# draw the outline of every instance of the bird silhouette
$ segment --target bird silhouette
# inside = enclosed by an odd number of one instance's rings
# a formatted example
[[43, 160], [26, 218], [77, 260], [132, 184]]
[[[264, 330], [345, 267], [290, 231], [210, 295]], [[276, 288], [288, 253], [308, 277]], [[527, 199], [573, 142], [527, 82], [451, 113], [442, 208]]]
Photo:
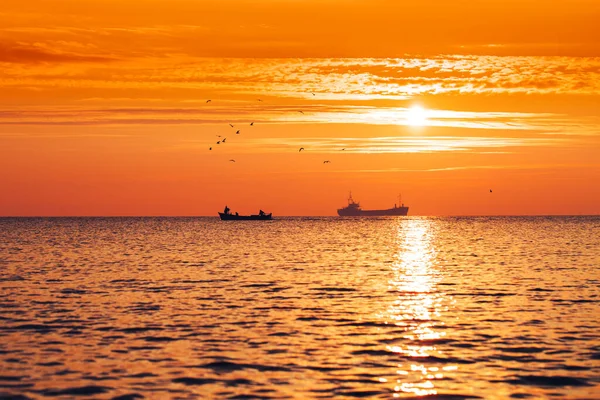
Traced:
[[492, 189], [490, 189], [489, 192], [492, 193]]
[[304, 114], [304, 112], [300, 110], [299, 112], [303, 114]]
[[302, 151], [305, 150], [302, 146], [299, 150], [300, 153]]
[[226, 138], [223, 138], [222, 141], [224, 144], [226, 142]]
[[236, 134], [240, 134], [240, 130], [238, 130], [237, 129]]
[[209, 147], [209, 150], [212, 150], [212, 147]]
[[330, 163], [330, 161], [328, 160], [323, 161], [324, 165], [326, 163]]
[[264, 100], [260, 99], [256, 99], [260, 102], [262, 102]]
[[220, 141], [219, 141], [217, 142], [216, 143], [216, 144], [220, 144]]
[[232, 127], [233, 129], [234, 125], [230, 123], [230, 125], [229, 123], [230, 127]]
[[215, 136], [220, 138], [221, 136], [222, 135], [217, 135]]
[[313, 96], [316, 96], [315, 93], [312, 93]]
[[212, 99], [211, 101], [210, 99], [205, 102], [208, 103], [212, 101]]
[[250, 126], [253, 126], [254, 124], [254, 122], [252, 122], [251, 121]]
[[345, 149], [346, 148], [342, 148], [341, 151], [344, 151]]
[[233, 159], [228, 160], [231, 162], [237, 162]]

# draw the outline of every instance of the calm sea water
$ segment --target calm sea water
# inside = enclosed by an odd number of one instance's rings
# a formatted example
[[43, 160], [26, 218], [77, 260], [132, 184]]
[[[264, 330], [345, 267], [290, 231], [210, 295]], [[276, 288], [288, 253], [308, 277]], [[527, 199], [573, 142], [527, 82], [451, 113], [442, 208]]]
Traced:
[[600, 217], [428, 218], [411, 217], [371, 219], [291, 218], [265, 222], [222, 222], [213, 218], [126, 218], [0, 219], [0, 396], [124, 398], [382, 398], [430, 396], [439, 399], [483, 398], [487, 399], [563, 397], [600, 399]]

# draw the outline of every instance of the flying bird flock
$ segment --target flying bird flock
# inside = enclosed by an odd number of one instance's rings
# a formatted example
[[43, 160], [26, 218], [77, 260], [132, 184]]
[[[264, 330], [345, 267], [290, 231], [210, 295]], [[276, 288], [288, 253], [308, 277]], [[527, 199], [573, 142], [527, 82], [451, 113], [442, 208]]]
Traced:
[[[226, 138], [224, 138], [219, 140], [215, 143], [218, 145], [222, 143], [225, 144], [226, 142]], [[241, 129], [237, 129], [235, 133], [237, 135], [241, 134]], [[332, 162], [328, 160], [324, 160], [322, 164], [328, 164]], [[230, 128], [235, 128], [235, 124], [229, 123]], [[249, 126], [253, 127], [255, 123], [254, 121], [250, 123], [249, 122]], [[305, 150], [305, 149], [306, 148], [302, 147], [297, 151], [301, 152]], [[205, 101], [207, 104], [213, 102], [211, 101], [213, 100], [209, 99]], [[302, 110], [298, 110], [298, 112], [304, 115], [305, 114]], [[233, 163], [237, 162], [233, 159], [228, 160]], [[262, 102], [264, 101], [260, 98], [256, 101]], [[221, 138], [223, 136], [219, 135], [216, 135], [217, 138]], [[316, 96], [316, 94], [312, 92], [310, 93], [314, 96]], [[209, 149], [209, 150], [213, 150], [212, 145]]]
[[[222, 143], [226, 144], [226, 138], [223, 138], [215, 143], [218, 145]], [[235, 134], [240, 136], [241, 132], [241, 129], [236, 129]], [[331, 164], [331, 160], [324, 160], [322, 164]], [[306, 150], [304, 147], [300, 147], [298, 151], [300, 153]], [[253, 127], [255, 123], [254, 121], [249, 123], [249, 127]], [[236, 159], [229, 159], [229, 162], [236, 163]], [[302, 110], [298, 110], [298, 112], [304, 115], [306, 114]], [[235, 128], [234, 124], [229, 123], [230, 128]], [[209, 99], [205, 101], [207, 104], [213, 101]], [[310, 92], [314, 98], [317, 94]], [[264, 102], [260, 98], [256, 100], [259, 102]], [[347, 148], [341, 148], [340, 151], [345, 151]], [[489, 189], [489, 193], [493, 193], [492, 189]], [[217, 138], [221, 138], [221, 135], [216, 135]], [[212, 148], [213, 150], [212, 146], [208, 148], [211, 152]]]

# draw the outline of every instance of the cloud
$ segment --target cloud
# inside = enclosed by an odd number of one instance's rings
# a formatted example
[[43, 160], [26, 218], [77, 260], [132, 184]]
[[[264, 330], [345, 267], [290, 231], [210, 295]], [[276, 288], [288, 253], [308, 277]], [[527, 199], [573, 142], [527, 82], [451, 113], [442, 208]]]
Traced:
[[[585, 164], [578, 164], [549, 163], [545, 164], [533, 164], [529, 165], [525, 164], [519, 164], [513, 165], [509, 164], [497, 165], [467, 165], [436, 168], [424, 168], [420, 169], [408, 168], [395, 168], [373, 169], [361, 169], [349, 170], [327, 171], [330, 172], [335, 172], [346, 173], [350, 172], [359, 173], [380, 173], [403, 172], [425, 173], [434, 172], [434, 173], [441, 172], [463, 171], [472, 170], [526, 170], [551, 170], [547, 172], [551, 174], [553, 169], [581, 169], [586, 170], [592, 168], [600, 168], [600, 164], [595, 165]], [[322, 173], [322, 170], [316, 170], [310, 172]]]
[[[35, 45], [23, 44], [9, 44], [0, 42], [0, 63], [36, 64], [37, 63], [101, 63], [115, 61], [114, 57], [103, 55], [82, 54], [74, 53], [52, 51], [39, 44]], [[86, 47], [84, 46], [76, 46], [75, 42], [62, 42], [62, 46], [75, 47]]]
[[524, 138], [502, 137], [464, 137], [442, 136], [420, 137], [395, 137], [388, 137], [354, 138], [350, 137], [314, 138], [265, 138], [252, 140], [248, 143], [262, 149], [267, 148], [271, 151], [278, 151], [294, 149], [303, 147], [311, 153], [340, 153], [342, 148], [345, 153], [426, 153], [455, 151], [477, 153], [489, 153], [489, 149], [498, 149], [514, 147], [551, 146], [562, 143], [563, 139], [549, 138]]
[[[517, 148], [558, 146], [564, 144], [565, 140], [554, 138], [521, 138], [497, 136], [493, 137], [481, 137], [473, 136], [465, 137], [443, 136], [417, 137], [405, 136], [388, 136], [384, 137], [368, 137], [364, 138], [344, 137], [324, 137], [246, 138], [243, 143], [234, 142], [228, 143], [228, 151], [233, 154], [272, 153], [295, 153], [301, 147], [305, 148], [304, 155], [351, 154], [407, 154], [456, 152], [474, 154], [509, 154], [515, 152]], [[199, 149], [205, 149], [208, 144], [206, 140], [195, 139], [182, 141], [171, 146], [169, 150], [178, 151], [195, 151]]]
[[[46, 125], [50, 126], [103, 125], [210, 125], [245, 124], [253, 121], [258, 124], [295, 124], [355, 124], [389, 126], [410, 126], [411, 109], [403, 107], [390, 107], [329, 104], [280, 105], [260, 103], [254, 100], [246, 102], [235, 102], [218, 105], [214, 102], [207, 105], [204, 101], [196, 107], [93, 107], [70, 107], [14, 109], [0, 110], [0, 125]], [[528, 131], [536, 134], [573, 135], [597, 135], [600, 122], [597, 117], [571, 117], [560, 114], [547, 113], [459, 111], [430, 109], [425, 111], [424, 126], [434, 128], [456, 128], [478, 130]]]
[[[113, 61], [118, 57], [122, 62], [108, 66], [96, 65], [94, 69], [74, 67], [72, 74], [77, 76], [77, 80], [69, 79], [43, 68], [7, 69], [0, 74], [5, 77], [4, 84], [14, 87], [73, 87], [81, 89], [121, 89], [126, 88], [143, 90], [188, 89], [202, 93], [218, 95], [222, 99], [250, 96], [329, 101], [348, 101], [385, 99], [402, 100], [425, 95], [485, 95], [530, 94], [600, 95], [600, 58], [588, 57], [504, 57], [482, 56], [442, 56], [426, 58], [416, 57], [388, 59], [228, 59], [198, 58], [183, 54], [146, 55], [130, 53], [129, 57], [97, 54], [97, 49], [86, 47], [86, 43], [76, 43], [72, 41], [55, 41], [15, 46], [0, 45], [0, 60], [12, 62], [94, 62]], [[315, 99], [311, 93], [319, 94]]]

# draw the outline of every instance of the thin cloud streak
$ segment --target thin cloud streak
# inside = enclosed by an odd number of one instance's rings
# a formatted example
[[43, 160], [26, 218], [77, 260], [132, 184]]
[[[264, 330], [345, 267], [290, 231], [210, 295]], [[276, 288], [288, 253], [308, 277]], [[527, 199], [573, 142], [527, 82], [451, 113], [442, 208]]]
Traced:
[[[116, 61], [116, 58], [109, 55], [97, 54], [89, 54], [73, 52], [55, 51], [46, 48], [40, 44], [28, 45], [19, 44], [13, 45], [8, 45], [4, 43], [0, 43], [0, 64], [5, 63], [5, 64], [18, 63], [26, 64], [47, 63], [103, 63]], [[84, 50], [82, 47], [78, 50]]]
[[[247, 139], [242, 143], [230, 142], [228, 151], [232, 153], [287, 153], [296, 152], [299, 147], [305, 147], [304, 155], [315, 154], [377, 154], [392, 153], [397, 154], [451, 152], [463, 152], [483, 154], [496, 153], [506, 153], [510, 151], [500, 151], [496, 149], [507, 149], [521, 147], [557, 146], [563, 144], [565, 140], [553, 138], [521, 138], [499, 137], [463, 137], [441, 136], [422, 138], [424, 137], [404, 137], [340, 138], [336, 137], [326, 138], [265, 138]], [[171, 147], [172, 150], [184, 151], [195, 150], [206, 147], [206, 142], [201, 140], [188, 140]]]
[[256, 139], [257, 146], [266, 145], [276, 148], [295, 148], [302, 145], [312, 153], [340, 153], [340, 148], [345, 148], [344, 152], [353, 153], [411, 153], [457, 151], [479, 152], [478, 149], [536, 146], [554, 146], [564, 141], [558, 139], [487, 137], [454, 137], [438, 136], [425, 138], [417, 137], [385, 137], [363, 138], [320, 138], [316, 139], [296, 138], [274, 138]]
[[[264, 106], [232, 104], [231, 106], [202, 106], [194, 108], [91, 108], [83, 109], [71, 107], [51, 109], [31, 108], [27, 110], [19, 109], [10, 109], [0, 110], [0, 125], [46, 125], [50, 126], [103, 125], [199, 125], [234, 123], [245, 123], [250, 120], [260, 124], [354, 124], [407, 126], [411, 125], [410, 116], [411, 108], [397, 107], [326, 105], [287, 106], [269, 105]], [[543, 113], [454, 111], [450, 110], [426, 110], [422, 126], [496, 130], [522, 130], [569, 135], [590, 135], [598, 133], [598, 117], [572, 118], [561, 114]], [[304, 110], [302, 115], [298, 110]]]
[[[327, 174], [378, 174], [401, 173], [422, 173], [426, 174], [458, 171], [481, 170], [500, 170], [523, 171], [544, 171], [550, 174], [557, 170], [600, 169], [600, 164], [595, 165], [581, 164], [531, 164], [533, 165], [517, 164], [513, 165], [508, 164], [504, 165], [486, 165], [458, 166], [443, 168], [426, 168], [422, 169], [400, 168], [364, 169], [343, 169], [327, 168]], [[291, 171], [287, 170], [267, 170], [260, 173], [263, 175], [306, 175], [317, 174], [322, 175], [324, 171], [321, 167], [320, 169], [306, 169], [299, 171], [295, 170]], [[250, 176], [254, 173], [245, 171], [238, 171], [235, 173], [239, 176], [245, 175]]]
[[600, 164], [595, 165], [583, 164], [553, 164], [534, 164], [528, 165], [524, 164], [512, 165], [508, 164], [502, 165], [472, 165], [458, 166], [439, 168], [412, 169], [402, 168], [374, 169], [358, 169], [354, 170], [334, 171], [337, 172], [373, 173], [407, 172], [412, 172], [416, 173], [423, 172], [443, 172], [475, 170], [536, 170], [559, 169], [577, 169], [600, 168]]

